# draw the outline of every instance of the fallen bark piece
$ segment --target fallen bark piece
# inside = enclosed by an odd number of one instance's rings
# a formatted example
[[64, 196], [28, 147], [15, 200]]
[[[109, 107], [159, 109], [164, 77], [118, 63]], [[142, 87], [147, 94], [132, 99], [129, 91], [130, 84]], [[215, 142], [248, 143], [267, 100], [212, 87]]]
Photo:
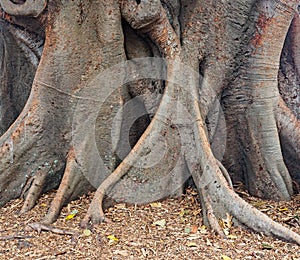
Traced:
[[21, 239], [34, 238], [34, 236], [30, 236], [18, 235], [10, 235], [6, 236], [0, 236], [0, 241], [11, 240], [17, 239]]
[[27, 226], [34, 230], [36, 230], [40, 235], [41, 231], [48, 231], [56, 234], [65, 235], [78, 235], [78, 232], [70, 230], [66, 230], [58, 228], [48, 225], [47, 225], [40, 223], [37, 222], [33, 223], [29, 223]]

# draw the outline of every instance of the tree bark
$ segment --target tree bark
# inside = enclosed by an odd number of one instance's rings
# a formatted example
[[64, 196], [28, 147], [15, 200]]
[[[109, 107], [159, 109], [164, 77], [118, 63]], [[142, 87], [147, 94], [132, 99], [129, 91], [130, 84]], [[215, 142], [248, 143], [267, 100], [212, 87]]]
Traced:
[[[144, 203], [180, 194], [187, 179], [191, 176], [199, 192], [204, 219], [216, 232], [223, 236], [217, 220], [229, 213], [240, 223], [258, 231], [300, 244], [300, 236], [274, 222], [242, 200], [233, 190], [232, 182], [243, 181], [252, 195], [275, 200], [289, 200], [293, 194], [292, 180], [299, 182], [299, 118], [295, 104], [288, 99], [290, 86], [299, 90], [298, 77], [298, 24], [297, 1], [257, 1], [253, 0], [223, 1], [156, 0], [146, 1], [125, 0], [121, 1], [50, 1], [47, 5], [29, 6], [31, 1], [19, 4], [17, 12], [7, 7], [10, 1], [2, 1], [1, 40], [2, 73], [1, 94], [1, 110], [8, 112], [1, 115], [0, 162], [0, 206], [17, 197], [25, 195], [22, 215], [33, 207], [43, 191], [58, 187], [58, 191], [43, 221], [49, 223], [55, 221], [61, 209], [68, 201], [92, 190], [97, 190], [87, 214], [82, 222], [83, 226], [105, 220], [102, 204], [103, 200], [110, 199], [132, 203]], [[19, 94], [22, 84], [30, 85], [33, 80], [30, 96]], [[9, 65], [12, 60], [21, 73], [15, 72]], [[45, 37], [43, 53], [40, 57], [41, 42]], [[21, 66], [25, 61], [28, 66]]]

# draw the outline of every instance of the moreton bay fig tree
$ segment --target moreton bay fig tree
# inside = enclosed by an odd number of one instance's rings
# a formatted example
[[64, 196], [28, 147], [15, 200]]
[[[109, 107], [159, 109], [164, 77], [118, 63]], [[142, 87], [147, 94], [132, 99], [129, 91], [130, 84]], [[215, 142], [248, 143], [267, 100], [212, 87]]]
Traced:
[[30, 210], [43, 192], [58, 187], [57, 193], [43, 221], [47, 223], [55, 222], [66, 202], [90, 191], [96, 190], [88, 211], [82, 222], [83, 226], [105, 220], [102, 205], [104, 199], [132, 203], [145, 203], [181, 194], [188, 179], [193, 181], [200, 195], [203, 216], [207, 225], [222, 235], [218, 219], [230, 214], [240, 223], [256, 231], [300, 244], [300, 236], [275, 222], [242, 200], [232, 188], [232, 183], [243, 182], [251, 195], [274, 200], [290, 200], [300, 183], [300, 21], [297, 0], [233, 0], [217, 1], [175, 0], [86, 0], [62, 1], [50, 0], [0, 0], [1, 8], [0, 33], [1, 78], [0, 85], [0, 205], [20, 196], [25, 197], [21, 215]]

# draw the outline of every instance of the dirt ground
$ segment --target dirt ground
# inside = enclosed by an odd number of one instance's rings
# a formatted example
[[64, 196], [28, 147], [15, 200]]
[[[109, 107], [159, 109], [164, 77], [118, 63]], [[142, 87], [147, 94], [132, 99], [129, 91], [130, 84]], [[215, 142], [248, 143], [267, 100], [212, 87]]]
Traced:
[[[51, 226], [42, 226], [29, 224], [38, 222], [46, 212], [50, 202], [55, 193], [51, 192], [43, 195], [34, 209], [29, 213], [22, 216], [17, 215], [22, 205], [22, 199], [12, 201], [0, 210], [0, 259], [117, 259], [221, 259], [225, 260], [236, 259], [300, 259], [300, 246], [284, 242], [234, 226], [230, 216], [220, 222], [227, 235], [228, 239], [222, 239], [214, 234], [203, 225], [201, 217], [201, 211], [197, 194], [193, 189], [188, 189], [186, 194], [177, 199], [168, 199], [163, 201], [141, 206], [117, 204], [105, 212], [111, 223], [103, 223], [85, 230], [80, 228], [79, 224], [87, 209], [93, 194], [81, 198], [72, 202], [64, 208], [60, 217], [56, 223]], [[259, 200], [250, 196], [242, 190], [238, 189], [239, 194], [250, 203], [275, 220], [280, 222], [297, 232], [300, 233], [300, 194], [294, 197], [292, 201], [279, 203]]]

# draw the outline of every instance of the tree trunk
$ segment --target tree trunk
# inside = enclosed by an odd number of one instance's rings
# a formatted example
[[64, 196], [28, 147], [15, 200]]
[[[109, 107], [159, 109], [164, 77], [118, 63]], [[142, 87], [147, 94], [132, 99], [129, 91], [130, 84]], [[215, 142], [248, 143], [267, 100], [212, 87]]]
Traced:
[[[19, 196], [25, 196], [22, 214], [32, 208], [42, 192], [58, 187], [57, 193], [43, 221], [49, 223], [55, 221], [61, 209], [68, 201], [92, 190], [97, 190], [88, 212], [82, 223], [84, 226], [104, 220], [102, 205], [104, 199], [137, 203], [145, 203], [181, 193], [187, 180], [192, 177], [200, 195], [204, 218], [209, 226], [222, 235], [218, 219], [229, 213], [239, 222], [255, 230], [300, 244], [300, 236], [274, 222], [242, 200], [232, 189], [232, 182], [243, 181], [252, 195], [275, 200], [289, 200], [293, 194], [293, 180], [299, 184], [300, 127], [298, 110], [300, 106], [298, 52], [299, 16], [297, 12], [297, 1], [257, 1], [253, 0], [221, 1], [156, 0], [148, 1], [125, 0], [121, 1], [47, 1], [26, 2], [17, 4], [2, 0], [1, 43], [2, 70], [1, 93], [1, 132], [7, 131], [0, 137], [0, 206]], [[33, 79], [30, 96], [20, 94], [20, 87], [28, 94]], [[44, 37], [43, 54], [39, 55]]]

